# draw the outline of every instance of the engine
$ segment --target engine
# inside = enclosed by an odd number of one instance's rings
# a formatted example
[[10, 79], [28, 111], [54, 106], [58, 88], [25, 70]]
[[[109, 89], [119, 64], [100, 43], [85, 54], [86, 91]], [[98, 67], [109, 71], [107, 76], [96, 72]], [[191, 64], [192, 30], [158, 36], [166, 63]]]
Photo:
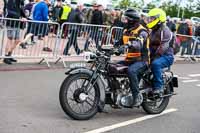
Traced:
[[116, 98], [115, 102], [116, 100], [115, 104], [119, 106], [128, 106], [126, 107], [130, 106], [133, 100], [132, 95], [129, 84], [129, 79], [127, 78], [117, 78], [116, 80], [118, 81], [120, 88], [121, 89], [117, 89], [115, 95], [115, 100]]

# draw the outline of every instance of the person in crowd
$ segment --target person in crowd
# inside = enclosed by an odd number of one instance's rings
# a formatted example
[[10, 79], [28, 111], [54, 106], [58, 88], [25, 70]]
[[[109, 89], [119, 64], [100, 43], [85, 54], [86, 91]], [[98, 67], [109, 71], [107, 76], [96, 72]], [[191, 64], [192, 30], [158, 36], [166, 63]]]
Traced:
[[178, 54], [176, 53], [180, 52], [180, 42], [179, 38], [176, 37], [176, 22], [171, 19], [170, 16], [167, 16], [166, 24], [173, 34], [172, 41], [173, 39], [172, 43], [174, 50], [174, 54]]
[[176, 32], [176, 24], [171, 20], [169, 16], [168, 15], [166, 24], [170, 30], [174, 33]]
[[115, 10], [115, 13], [113, 18], [114, 18], [112, 25], [112, 27], [123, 27], [124, 26], [122, 21], [121, 20], [121, 12], [117, 10]]
[[[29, 40], [30, 37], [31, 39], [31, 44], [35, 44], [36, 42], [34, 40], [34, 34], [31, 33], [32, 28], [33, 24], [32, 22], [28, 22], [28, 24], [27, 31], [25, 35], [24, 40], [21, 41], [20, 46], [24, 49], [26, 49], [27, 43], [28, 45], [27, 41]], [[32, 17], [32, 13], [34, 8], [33, 8], [35, 4], [35, 1], [33, 0], [29, 0], [29, 3], [25, 5], [24, 9], [26, 17], [28, 20], [32, 20], [33, 19]]]
[[64, 2], [59, 15], [61, 22], [62, 25], [64, 22], [67, 22], [68, 17], [72, 9], [70, 6], [69, 2], [65, 1], [67, 2]]
[[62, 1], [61, 0], [57, 0], [54, 6], [53, 7], [53, 12], [52, 10], [53, 15], [52, 13], [52, 19], [53, 21], [61, 23], [60, 20], [61, 22], [61, 16], [60, 18], [61, 14], [60, 16], [61, 12], [61, 10], [63, 7]]
[[196, 41], [196, 46], [194, 52], [195, 55], [200, 55], [200, 23], [197, 23], [195, 26], [195, 28], [194, 35], [197, 42]]
[[139, 106], [142, 102], [141, 95], [139, 91], [139, 82], [141, 77], [143, 73], [147, 70], [150, 59], [149, 54], [149, 37], [148, 30], [140, 24], [140, 16], [138, 12], [137, 11], [132, 9], [125, 10], [124, 17], [123, 21], [124, 20], [126, 24], [126, 26], [124, 30], [123, 36], [121, 40], [115, 44], [115, 47], [119, 45], [121, 45], [119, 48], [119, 53], [123, 53], [124, 51], [128, 50], [128, 53], [126, 53], [126, 58], [124, 61], [120, 61], [119, 64], [128, 65], [128, 76], [130, 83], [130, 87], [133, 97], [132, 107], [133, 106]]
[[164, 91], [164, 82], [162, 76], [162, 69], [166, 67], [170, 67], [173, 64], [174, 60], [174, 55], [173, 48], [171, 45], [172, 37], [173, 35], [169, 28], [165, 25], [166, 19], [166, 14], [162, 9], [158, 8], [153, 8], [155, 9], [151, 9], [148, 14], [148, 22], [147, 26], [150, 30], [151, 28], [150, 39], [150, 48], [151, 54], [150, 52], [151, 60], [151, 69], [154, 76], [153, 85], [153, 93], [156, 95], [162, 96]]
[[[39, 2], [35, 5], [33, 13], [33, 20], [36, 21], [43, 21], [48, 22], [49, 18], [48, 17], [48, 10], [49, 10], [48, 6], [50, 3], [50, 1], [48, 0], [43, 0]], [[49, 52], [53, 52], [52, 51], [48, 46], [48, 36], [49, 28], [47, 23], [35, 23], [35, 27], [34, 27], [35, 29], [33, 30], [37, 29], [37, 36], [40, 35], [43, 37], [44, 37], [44, 41], [45, 45], [43, 48], [43, 51]]]
[[[8, 37], [5, 51], [6, 55], [5, 56], [11, 57], [13, 52], [16, 47], [20, 42], [20, 29], [23, 24], [24, 23], [19, 21], [13, 20], [7, 20], [6, 24], [7, 26], [7, 37]], [[17, 19], [21, 19], [21, 21], [26, 21], [24, 12], [23, 11], [24, 5], [24, 1], [22, 0], [4, 0], [4, 14], [6, 18]], [[2, 61], [6, 64], [10, 64], [9, 65], [13, 63], [18, 61], [12, 58], [6, 58]]]
[[93, 6], [93, 10], [94, 8], [92, 15], [91, 22], [89, 23], [96, 25], [103, 25], [103, 18], [102, 14], [103, 16], [102, 11], [102, 5], [96, 4], [96, 2]]
[[[97, 48], [101, 47], [99, 45], [99, 40], [101, 39], [102, 35], [102, 29], [97, 26], [92, 26], [90, 31], [89, 32], [89, 36], [87, 40], [86, 41], [84, 48], [85, 51], [87, 51], [89, 46], [90, 40], [94, 40]], [[103, 25], [103, 18], [102, 9], [102, 5], [99, 5], [95, 3], [93, 6], [93, 10], [92, 14], [91, 23], [93, 25]]]
[[[181, 43], [182, 50], [181, 51], [181, 55], [182, 57], [185, 53], [185, 49], [186, 51], [187, 49], [186, 54], [191, 54], [191, 37], [186, 37], [189, 36], [193, 35], [192, 34], [192, 28], [190, 26], [190, 21], [188, 20], [183, 21], [185, 22], [180, 23], [180, 24], [177, 30], [177, 35], [178, 33], [177, 37], [180, 39]], [[186, 36], [184, 36], [185, 34]]]
[[3, 17], [3, 12], [4, 8], [3, 10], [4, 6], [4, 1], [1, 1], [0, 4], [0, 17]]
[[113, 24], [112, 19], [112, 17], [111, 10], [107, 9], [106, 8], [103, 12], [103, 25], [106, 25], [111, 26]]
[[[77, 39], [80, 28], [81, 27], [77, 25], [73, 25], [69, 27], [69, 39], [63, 52], [64, 55], [69, 55], [69, 53], [68, 53], [71, 46], [73, 45], [75, 49], [77, 55], [79, 55], [81, 51], [79, 47], [78, 46]], [[69, 15], [68, 22], [73, 23], [82, 23], [83, 21], [83, 16], [82, 12], [83, 8], [83, 4], [80, 3], [78, 4], [76, 9], [72, 9], [71, 13]]]
[[[66, 1], [67, 2], [64, 2], [59, 15], [60, 19], [60, 25], [61, 25], [69, 20], [68, 19], [70, 13], [72, 9], [70, 6], [70, 3]], [[63, 31], [62, 36], [62, 37], [66, 38], [67, 34], [66, 35], [67, 30], [67, 26], [65, 25], [63, 28], [64, 33]]]

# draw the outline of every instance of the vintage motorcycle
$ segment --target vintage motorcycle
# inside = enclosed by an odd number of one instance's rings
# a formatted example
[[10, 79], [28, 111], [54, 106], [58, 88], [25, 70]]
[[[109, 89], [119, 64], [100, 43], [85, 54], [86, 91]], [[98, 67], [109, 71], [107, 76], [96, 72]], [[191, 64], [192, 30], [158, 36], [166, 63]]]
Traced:
[[[109, 104], [113, 108], [117, 109], [122, 108], [132, 108], [135, 106], [131, 106], [132, 100], [133, 100], [131, 91], [129, 85], [129, 81], [127, 73], [128, 66], [125, 66], [114, 63], [111, 60], [111, 55], [116, 54], [117, 50], [114, 48], [102, 48], [101, 51], [97, 50], [96, 52], [86, 52], [84, 58], [87, 63], [76, 65], [73, 66], [70, 70], [65, 73], [67, 76], [63, 82], [60, 89], [59, 98], [61, 106], [65, 113], [72, 118], [78, 120], [86, 120], [91, 118], [98, 112], [102, 112], [104, 108], [105, 104]], [[161, 96], [154, 96], [152, 92], [152, 84], [153, 76], [151, 70], [147, 69], [145, 73], [142, 74], [142, 78], [139, 85], [140, 89], [140, 97], [143, 101], [141, 105], [145, 111], [149, 114], [158, 114], [165, 110], [169, 102], [171, 96], [176, 94], [174, 92], [174, 87], [178, 87], [178, 78], [174, 76], [172, 72], [168, 69], [163, 69], [164, 89], [164, 94]]]

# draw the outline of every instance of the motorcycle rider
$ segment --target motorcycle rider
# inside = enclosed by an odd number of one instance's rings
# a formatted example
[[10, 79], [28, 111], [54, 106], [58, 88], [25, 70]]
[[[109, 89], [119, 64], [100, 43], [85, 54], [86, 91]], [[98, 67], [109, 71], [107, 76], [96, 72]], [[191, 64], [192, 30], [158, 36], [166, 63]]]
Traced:
[[150, 39], [150, 45], [151, 69], [154, 76], [153, 86], [153, 90], [154, 94], [161, 95], [163, 94], [164, 90], [164, 86], [163, 85], [164, 83], [162, 75], [162, 69], [166, 67], [170, 67], [173, 63], [174, 59], [173, 51], [173, 47], [171, 45], [173, 35], [169, 28], [165, 25], [166, 19], [166, 14], [163, 10], [158, 8], [153, 8], [155, 9], [150, 10], [148, 14], [148, 22], [147, 26], [150, 30], [151, 28]]
[[139, 83], [141, 76], [142, 73], [146, 70], [149, 63], [149, 35], [147, 29], [143, 27], [140, 23], [140, 17], [139, 13], [135, 10], [131, 9], [129, 9], [125, 11], [124, 16], [125, 25], [126, 25], [123, 32], [123, 36], [122, 39], [115, 45], [121, 45], [118, 52], [122, 53], [126, 50], [127, 50], [126, 57], [124, 61], [120, 61], [119, 64], [128, 65], [128, 75], [130, 83], [130, 87], [132, 92], [133, 97], [133, 101], [132, 105], [135, 106], [139, 106], [142, 102], [141, 93], [140, 95], [139, 88]]

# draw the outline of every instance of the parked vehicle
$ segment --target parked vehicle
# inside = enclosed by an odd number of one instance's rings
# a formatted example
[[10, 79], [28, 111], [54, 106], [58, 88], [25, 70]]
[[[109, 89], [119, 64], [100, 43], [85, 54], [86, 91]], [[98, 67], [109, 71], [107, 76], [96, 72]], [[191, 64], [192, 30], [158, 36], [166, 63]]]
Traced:
[[198, 17], [191, 17], [192, 24], [200, 23], [200, 18]]

